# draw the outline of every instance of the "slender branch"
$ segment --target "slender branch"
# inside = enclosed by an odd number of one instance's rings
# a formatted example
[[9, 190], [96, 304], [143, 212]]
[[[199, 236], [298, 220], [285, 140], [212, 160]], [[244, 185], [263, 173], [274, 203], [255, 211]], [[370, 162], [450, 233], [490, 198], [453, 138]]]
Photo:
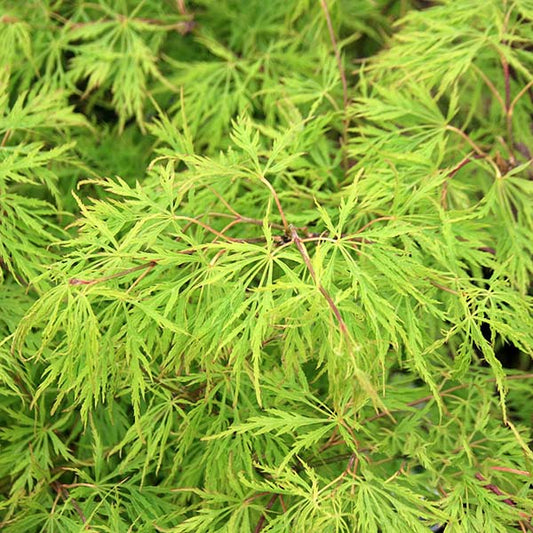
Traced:
[[321, 6], [324, 12], [325, 17], [328, 29], [330, 40], [333, 47], [338, 69], [342, 84], [343, 92], [343, 101], [344, 109], [346, 110], [348, 103], [348, 97], [347, 82], [346, 75], [335, 34], [331, 18], [326, 1], [327, 0], [320, 0]]
[[519, 92], [512, 101], [509, 107], [508, 114], [512, 117], [514, 109], [517, 103], [523, 96], [533, 85], [533, 80], [530, 80]]
[[213, 234], [227, 241], [232, 242], [236, 240], [226, 236], [222, 233], [213, 228], [207, 224], [202, 222], [196, 218], [182, 215], [177, 215], [173, 218], [176, 220], [184, 220], [189, 222], [200, 226], [208, 231]]
[[227, 209], [237, 217], [241, 217], [240, 213], [237, 212], [221, 194], [212, 187], [208, 185], [207, 186], [207, 187], [222, 203]]
[[65, 19], [59, 15], [52, 13], [51, 16], [62, 22], [70, 29], [74, 29], [94, 26], [106, 23], [121, 22], [126, 20], [130, 20], [133, 22], [141, 23], [159, 28], [163, 31], [167, 31], [174, 30], [184, 36], [192, 32], [196, 24], [194, 20], [186, 20], [173, 23], [167, 23], [161, 20], [150, 18], [133, 18], [129, 19], [123, 15], [117, 15], [116, 19], [103, 19], [85, 22], [74, 22]]
[[157, 263], [153, 260], [148, 267], [141, 274], [128, 289], [127, 292], [130, 292], [135, 286], [139, 284], [141, 280], [149, 274], [151, 270], [155, 267]]
[[185, 3], [185, 0], [176, 0], [176, 2], [177, 8], [180, 13], [180, 14], [184, 16], [188, 14]]
[[320, 0], [320, 3], [325, 16], [326, 22], [331, 43], [333, 48], [342, 85], [343, 95], [343, 110], [344, 108], [343, 125], [342, 140], [344, 156], [343, 159], [343, 164], [346, 170], [347, 164], [345, 152], [348, 141], [348, 134], [349, 120], [347, 112], [347, 108], [349, 103], [346, 73], [343, 64], [342, 59], [336, 38], [331, 18], [326, 0]]
[[[499, 487], [492, 483], [488, 483], [483, 486], [488, 490], [499, 496], [503, 496], [504, 494]], [[511, 506], [516, 506], [516, 504], [513, 500], [509, 498], [502, 499], [502, 501]], [[486, 482], [486, 478], [480, 473], [478, 472], [474, 475], [479, 481]]]
[[504, 75], [505, 95], [505, 109], [507, 113], [510, 108], [511, 99], [510, 90], [510, 74], [509, 65], [507, 60], [502, 54], [501, 61]]
[[443, 209], [448, 209], [448, 202], [447, 198], [448, 194], [448, 185], [453, 177], [465, 166], [472, 161], [472, 152], [471, 152], [466, 156], [451, 170], [443, 184], [441, 193], [440, 198], [440, 202]]
[[[353, 234], [342, 234], [337, 237], [330, 237], [328, 232], [310, 232], [305, 228], [297, 228], [292, 225], [288, 225], [288, 232], [281, 235], [271, 235], [271, 241], [282, 247], [295, 243], [312, 277], [334, 314], [343, 333], [347, 335], [347, 328], [337, 307], [328, 292], [318, 281], [305, 245], [306, 242], [327, 242], [336, 243], [343, 240], [355, 243], [374, 244], [372, 240], [355, 236], [379, 221], [395, 219], [390, 216], [383, 216], [373, 220], [363, 226]], [[221, 230], [217, 230], [209, 225], [202, 222], [197, 218], [180, 215], [173, 218], [187, 221], [183, 231], [196, 224], [213, 234], [215, 238], [208, 244], [177, 251], [177, 254], [191, 255], [200, 250], [205, 250], [211, 244], [215, 244], [219, 238], [229, 243], [240, 243], [257, 244], [266, 243], [266, 237], [237, 238], [227, 236], [226, 231], [239, 224], [250, 224], [260, 226], [264, 224], [264, 220], [249, 218], [241, 215], [232, 209], [235, 214], [210, 212], [203, 216], [227, 218], [232, 220]], [[145, 270], [127, 290], [131, 291], [157, 264], [157, 259], [150, 262], [123, 270], [114, 274], [89, 280], [85, 279], [73, 278], [69, 279], [69, 285], [93, 285], [128, 275], [137, 271]], [[457, 292], [432, 280], [428, 280], [431, 284], [440, 289], [455, 294]], [[284, 225], [269, 223], [270, 227], [280, 230], [284, 230]], [[480, 247], [479, 249], [495, 255], [495, 250], [488, 247]], [[280, 204], [280, 213], [286, 223], [286, 219]], [[299, 237], [298, 230], [304, 233], [304, 237]], [[180, 240], [181, 236], [175, 239]]]
[[[235, 215], [227, 214], [228, 213], [209, 212], [208, 216], [212, 217], [229, 218], [238, 221], [238, 223], [247, 223], [259, 226], [263, 226], [264, 222], [263, 220], [259, 219], [250, 218], [239, 214]], [[269, 227], [276, 229], [283, 230], [285, 229], [283, 225], [274, 223], [269, 223]]]
[[279, 499], [280, 503], [283, 513], [285, 513], [287, 512], [287, 508], [282, 495], [280, 493], [279, 495]]
[[474, 64], [472, 65], [476, 71], [481, 77], [489, 89], [498, 101], [500, 103], [501, 107], [504, 112], [506, 111], [505, 107], [505, 103], [503, 99], [493, 83], [485, 74], [481, 69]]
[[264, 491], [262, 492], [256, 493], [244, 500], [244, 503], [247, 505], [251, 503], [255, 500], [259, 498], [273, 493]]
[[[237, 219], [234, 219], [225, 226], [221, 231], [222, 234], [225, 234], [230, 229], [234, 226], [240, 223], [241, 221]], [[215, 243], [218, 238], [219, 237], [214, 237], [216, 238], [212, 241]]]
[[[470, 382], [451, 387], [440, 392], [440, 396], [446, 396], [453, 392], [467, 388], [471, 386]], [[406, 404], [407, 407], [413, 407], [434, 399], [433, 393], [431, 394], [412, 401]], [[506, 376], [506, 380], [524, 380], [533, 379], [533, 373], [527, 373], [525, 374], [518, 374]], [[389, 415], [390, 411], [384, 411], [360, 421], [360, 424], [368, 423], [387, 416]], [[496, 382], [496, 378], [487, 378], [486, 382]], [[393, 409], [394, 412], [404, 410], [405, 407], [401, 407]]]
[[511, 106], [510, 72], [509, 63], [502, 53], [500, 56], [501, 60], [504, 78], [505, 94], [505, 113], [506, 117], [507, 139], [508, 144], [510, 152], [510, 157], [512, 162], [514, 163], [515, 159], [513, 151], [513, 140], [512, 117], [512, 113], [510, 112]]
[[396, 218], [393, 216], [382, 216], [372, 220], [357, 230], [356, 233], [360, 233], [364, 231], [369, 227], [374, 224], [380, 221], [390, 220], [394, 220]]
[[441, 195], [441, 204], [444, 209], [448, 208], [447, 207], [447, 197], [449, 181], [456, 175], [458, 171], [468, 164], [473, 160], [482, 158], [479, 154], [474, 154], [471, 152], [466, 156], [451, 170], [443, 184]]
[[[434, 399], [434, 396], [431, 394], [407, 403], [405, 407], [414, 407], [421, 404]], [[391, 411], [384, 411], [365, 419], [360, 423], [363, 424], [368, 423], [384, 417], [389, 415]], [[469, 384], [463, 384], [455, 386], [440, 392], [440, 396], [443, 396], [452, 392], [466, 388], [470, 386], [470, 382]], [[397, 408], [392, 411], [400, 411], [405, 408]]]
[[90, 483], [82, 483], [84, 482], [80, 483], [60, 484], [63, 486], [61, 487], [70, 488], [83, 487], [87, 487], [95, 489], [97, 488], [97, 485]]
[[430, 283], [437, 288], [441, 289], [442, 290], [455, 295], [459, 295], [460, 294], [456, 291], [450, 288], [440, 284], [432, 280], [429, 280]]
[[445, 129], [453, 132], [461, 136], [474, 150], [478, 154], [482, 157], [488, 157], [488, 154], [481, 149], [465, 132], [458, 128], [451, 125], [445, 125]]
[[70, 497], [69, 491], [66, 489], [66, 485], [64, 485], [58, 482], [52, 482], [51, 486], [52, 486], [57, 493], [58, 497], [62, 499], [65, 502], [70, 501], [76, 512], [79, 516], [82, 522], [85, 524], [87, 520], [81, 508], [75, 499]]
[[[499, 53], [503, 71], [505, 92], [505, 108], [507, 132], [507, 136], [509, 155], [510, 161], [512, 165], [516, 165], [516, 159], [514, 153], [513, 130], [512, 124], [511, 101], [510, 70], [508, 61], [504, 54], [501, 52]], [[501, 35], [505, 36], [508, 28], [510, 17], [513, 10], [512, 7], [507, 10], [502, 26]], [[508, 46], [509, 44], [508, 40], [502, 37], [501, 44]], [[505, 174], [509, 169], [504, 169]]]
[[14, 266], [10, 261], [9, 263], [5, 261], [1, 256], [0, 259], [0, 269], [5, 269], [6, 272], [9, 273], [15, 277], [19, 284], [28, 288], [29, 282], [22, 277], [19, 273], [14, 270]]
[[493, 470], [525, 476], [531, 476], [531, 473], [528, 471], [515, 469], [507, 467], [493, 466], [490, 467], [490, 469]]
[[20, 19], [18, 17], [7, 15], [2, 15], [4, 16], [0, 17], [0, 23], [10, 24], [14, 24], [15, 23], [20, 22]]
[[150, 262], [127, 269], [121, 271], [117, 273], [111, 275], [105, 276], [91, 280], [85, 280], [76, 278], [72, 278], [68, 281], [70, 285], [92, 285], [107, 281], [113, 279], [125, 276], [137, 271], [145, 269], [151, 269], [155, 267], [157, 263], [156, 261], [150, 261]]
[[265, 524], [266, 520], [266, 512], [272, 508], [276, 500], [280, 496], [277, 493], [272, 495], [265, 507], [259, 519], [255, 528], [254, 529], [254, 533], [259, 533], [263, 528]]
[[291, 238], [300, 253], [309, 272], [313, 280], [317, 286], [320, 292], [326, 300], [336, 319], [343, 335], [350, 341], [347, 327], [338, 308], [327, 291], [318, 280], [305, 245], [300, 238], [294, 226], [290, 224], [289, 229]]
[[[303, 242], [313, 242], [311, 241], [322, 242], [327, 241], [336, 242], [340, 239], [348, 240], [353, 242], [372, 243], [371, 239], [366, 239], [362, 237], [356, 237], [355, 235], [363, 231], [367, 227], [380, 220], [391, 219], [395, 217], [380, 217], [361, 228], [354, 234], [343, 233], [337, 238], [331, 238], [329, 232], [309, 232], [306, 227], [296, 227], [297, 231], [303, 232], [304, 236], [301, 240]], [[214, 217], [227, 218], [239, 223], [246, 223], [258, 226], [263, 226], [264, 220], [250, 218], [239, 214], [233, 215], [227, 213], [209, 212], [207, 216]], [[240, 242], [264, 242], [264, 237], [259, 238], [245, 239], [231, 239]], [[273, 223], [268, 223], [269, 227], [280, 230], [284, 230], [284, 225]], [[272, 240], [287, 242], [284, 236], [274, 235]], [[233, 222], [225, 227], [234, 226]], [[220, 233], [224, 233], [223, 229]]]
[[[470, 441], [468, 442], [468, 446], [471, 450], [475, 448], [480, 447], [480, 445], [490, 440], [489, 438], [485, 437], [474, 441]], [[451, 454], [456, 454], [464, 450], [466, 445], [462, 444], [456, 448], [452, 450]]]
[[[342, 461], [349, 460], [354, 455], [352, 451], [347, 453], [340, 454], [313, 462], [307, 460], [306, 463], [309, 467], [315, 468], [313, 467], [318, 467], [329, 464], [333, 464]], [[358, 450], [359, 454], [366, 450]], [[322, 447], [319, 451], [319, 453], [323, 451]], [[326, 449], [328, 448], [323, 448]]]
[[279, 197], [277, 193], [272, 185], [264, 176], [260, 176], [261, 182], [265, 184], [270, 191], [274, 198], [276, 205], [281, 217], [283, 224], [284, 230], [288, 236], [290, 232], [289, 226], [280, 202]]
[[6, 144], [8, 140], [11, 133], [11, 129], [7, 129], [4, 134], [2, 140], [0, 144], [0, 147], [4, 147]]

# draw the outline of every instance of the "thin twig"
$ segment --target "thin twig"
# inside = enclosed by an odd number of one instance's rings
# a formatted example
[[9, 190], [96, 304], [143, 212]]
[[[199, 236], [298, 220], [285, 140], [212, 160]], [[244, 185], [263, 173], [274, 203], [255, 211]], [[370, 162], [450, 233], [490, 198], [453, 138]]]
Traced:
[[[259, 226], [264, 226], [264, 220], [251, 218], [237, 214], [238, 215], [232, 215], [227, 213], [209, 212], [206, 216], [212, 217], [227, 218], [235, 220], [241, 223], [247, 223]], [[283, 225], [269, 222], [268, 226], [275, 229], [283, 230], [285, 229]]]
[[263, 528], [266, 521], [266, 511], [270, 510], [273, 506], [276, 500], [279, 496], [277, 493], [272, 495], [272, 496], [266, 505], [259, 519], [255, 528], [254, 529], [254, 533], [259, 533]]
[[241, 217], [240, 213], [237, 212], [221, 194], [212, 187], [208, 185], [207, 186], [207, 187], [222, 203], [227, 209], [237, 217]]
[[465, 132], [458, 128], [451, 125], [446, 125], [445, 129], [454, 132], [462, 137], [474, 150], [478, 154], [483, 157], [488, 157], [488, 154], [481, 149]]
[[321, 6], [324, 12], [328, 29], [330, 40], [333, 47], [339, 73], [341, 79], [343, 90], [343, 101], [344, 109], [346, 110], [348, 103], [348, 98], [347, 81], [344, 67], [342, 61], [339, 48], [337, 43], [333, 26], [331, 18], [326, 1], [324, 0], [320, 0]]
[[441, 289], [442, 290], [455, 295], [459, 295], [460, 294], [456, 291], [450, 288], [440, 284], [432, 280], [429, 280], [430, 283], [437, 288]]
[[[192, 32], [196, 24], [193, 20], [180, 21], [168, 24], [162, 20], [150, 18], [131, 18], [130, 21], [144, 24], [156, 27], [164, 31], [174, 30], [184, 36], [189, 33]], [[84, 22], [74, 22], [65, 19], [56, 14], [52, 14], [52, 17], [62, 22], [65, 21], [64, 24], [68, 29], [75, 29], [89, 27], [93, 27], [105, 23], [113, 23], [123, 21], [128, 19], [123, 15], [117, 15], [116, 19], [103, 19]]]
[[470, 153], [459, 163], [452, 169], [447, 177], [449, 179], [453, 178], [458, 171], [473, 160], [479, 159], [482, 157], [478, 154], [474, 154]]
[[531, 476], [531, 473], [528, 471], [515, 469], [507, 467], [493, 466], [490, 467], [490, 469], [493, 470], [525, 476]]
[[533, 80], [530, 80], [519, 92], [512, 101], [509, 107], [508, 114], [512, 117], [513, 112], [515, 107], [517, 103], [521, 98], [533, 85]]
[[52, 482], [51, 486], [56, 490], [58, 496], [65, 502], [70, 501], [70, 502], [76, 511], [79, 516], [81, 520], [85, 525], [86, 522], [86, 518], [81, 508], [75, 499], [70, 497], [69, 491], [65, 487], [67, 486], [57, 482]]
[[[324, 13], [328, 29], [330, 40], [333, 48], [342, 85], [343, 95], [343, 107], [344, 111], [342, 140], [343, 146], [343, 152], [345, 152], [348, 140], [348, 133], [349, 121], [347, 111], [349, 102], [348, 95], [348, 91], [346, 73], [343, 64], [342, 59], [336, 38], [331, 18], [326, 0], [320, 0], [321, 6]], [[345, 155], [343, 158], [343, 164], [347, 171], [347, 163]]]
[[512, 118], [512, 114], [510, 113], [511, 105], [510, 71], [509, 64], [507, 60], [503, 54], [499, 55], [501, 60], [504, 78], [505, 94], [505, 109], [507, 133], [507, 141], [509, 148], [511, 161], [514, 165], [515, 159], [513, 152], [513, 139]]
[[[490, 491], [499, 496], [505, 495], [504, 494], [499, 487], [494, 484], [490, 483], [486, 483], [483, 487]], [[481, 473], [477, 472], [475, 475], [476, 479], [483, 482], [487, 481]], [[516, 506], [515, 502], [509, 498], [506, 498], [502, 500], [502, 501], [511, 506]]]
[[11, 133], [11, 129], [7, 129], [4, 134], [2, 140], [0, 144], [0, 148], [1, 146], [3, 148], [6, 144], [8, 140]]
[[260, 176], [261, 182], [265, 184], [270, 191], [275, 201], [277, 208], [282, 220], [284, 229], [287, 235], [289, 235], [289, 226], [280, 202], [279, 197], [277, 193], [272, 185], [264, 176]]
[[[480, 447], [480, 445], [490, 440], [489, 438], [485, 437], [474, 441], [469, 441], [467, 446], [471, 449], [475, 449], [474, 448]], [[466, 446], [463, 443], [462, 445], [452, 450], [451, 454], [457, 454], [465, 449]]]
[[127, 292], [129, 292], [145, 277], [149, 274], [151, 270], [155, 267], [157, 263], [153, 260], [149, 265], [144, 272], [141, 273], [141, 274], [128, 289]]
[[493, 83], [485, 74], [485, 73], [474, 64], [472, 65], [476, 71], [481, 77], [489, 89], [496, 98], [500, 104], [502, 109], [505, 114], [505, 103], [503, 99]]
[[[441, 397], [442, 396], [448, 395], [453, 392], [470, 387], [471, 383], [463, 383], [463, 384], [454, 386], [440, 392]], [[434, 399], [434, 395], [431, 394], [412, 401], [406, 404], [406, 407], [414, 407], [418, 405]], [[506, 376], [506, 380], [522, 380], [533, 379], [533, 373], [527, 373], [525, 374], [518, 374]], [[365, 424], [389, 415], [389, 411], [385, 411], [376, 414], [361, 421], [360, 424]], [[496, 382], [496, 378], [487, 378], [486, 382]], [[405, 409], [405, 407], [399, 407], [392, 411], [400, 411]]]
[[393, 216], [382, 216], [372, 220], [357, 230], [356, 233], [360, 233], [364, 231], [369, 227], [374, 224], [380, 221], [390, 220], [394, 220], [396, 218]]
[[507, 113], [510, 108], [511, 99], [510, 90], [510, 73], [509, 66], [508, 62], [502, 54], [501, 59], [504, 76], [505, 94], [505, 108]]
[[451, 170], [443, 184], [441, 195], [441, 204], [444, 209], [448, 208], [447, 207], [447, 197], [449, 181], [456, 175], [458, 171], [469, 163], [474, 159], [479, 159], [481, 156], [471, 153], [466, 156]]
[[177, 8], [180, 13], [180, 14], [184, 16], [188, 14], [185, 4], [185, 0], [176, 0], [176, 2]]
[[150, 261], [150, 262], [127, 269], [121, 271], [117, 273], [111, 275], [105, 276], [91, 280], [85, 280], [76, 278], [72, 278], [68, 281], [70, 285], [92, 285], [107, 281], [113, 279], [125, 276], [137, 271], [145, 269], [150, 269], [154, 268], [157, 263], [156, 261]]
[[320, 292], [326, 300], [336, 319], [342, 333], [351, 345], [347, 327], [338, 308], [327, 291], [318, 280], [313, 266], [305, 245], [300, 238], [294, 226], [290, 224], [289, 229], [291, 238], [300, 253], [309, 272], [313, 280], [317, 286]]
[[227, 241], [232, 242], [236, 240], [226, 236], [222, 233], [213, 228], [207, 224], [202, 222], [196, 218], [182, 215], [177, 215], [173, 218], [176, 220], [184, 220], [200, 226], [208, 231], [213, 234]]

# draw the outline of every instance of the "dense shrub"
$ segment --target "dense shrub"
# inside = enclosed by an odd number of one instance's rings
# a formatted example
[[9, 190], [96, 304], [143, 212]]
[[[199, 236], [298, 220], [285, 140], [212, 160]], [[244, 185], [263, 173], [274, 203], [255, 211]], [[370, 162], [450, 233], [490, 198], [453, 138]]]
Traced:
[[7, 532], [347, 532], [415, 532], [446, 527], [446, 532], [533, 531], [531, 489], [532, 355], [533, 191], [533, 2], [529, 0], [172, 0], [3, 1], [0, 16], [0, 527]]

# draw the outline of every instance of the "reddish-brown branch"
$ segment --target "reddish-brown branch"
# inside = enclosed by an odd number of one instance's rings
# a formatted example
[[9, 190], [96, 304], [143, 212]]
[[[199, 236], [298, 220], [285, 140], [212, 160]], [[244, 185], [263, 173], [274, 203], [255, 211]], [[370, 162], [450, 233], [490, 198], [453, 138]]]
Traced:
[[346, 75], [335, 34], [331, 18], [327, 4], [325, 0], [320, 0], [321, 6], [324, 12], [325, 17], [328, 29], [330, 40], [333, 47], [338, 69], [342, 84], [343, 92], [343, 101], [344, 109], [346, 110], [348, 103], [348, 95], [347, 82]]
[[511, 99], [510, 88], [510, 74], [509, 65], [507, 60], [502, 54], [501, 59], [504, 76], [505, 94], [505, 109], [507, 113], [510, 108]]
[[481, 157], [471, 152], [466, 156], [451, 170], [443, 184], [441, 196], [441, 204], [444, 209], [448, 208], [447, 207], [447, 201], [448, 185], [450, 180], [456, 175], [458, 171], [469, 163], [474, 159], [478, 159]]
[[157, 262], [155, 261], [150, 261], [148, 263], [127, 269], [121, 271], [117, 273], [111, 275], [105, 276], [91, 280], [85, 280], [76, 278], [72, 278], [68, 281], [70, 285], [93, 285], [113, 279], [125, 276], [137, 271], [145, 269], [152, 269], [156, 266]]
[[[504, 79], [505, 101], [505, 108], [507, 132], [507, 139], [510, 163], [515, 166], [516, 160], [514, 153], [513, 128], [512, 124], [511, 99], [510, 70], [508, 61], [504, 54], [500, 51], [500, 59], [502, 66]], [[504, 18], [501, 31], [501, 35], [505, 36], [507, 32], [511, 15], [513, 9], [512, 7], [507, 10]], [[501, 44], [508, 46], [509, 42], [505, 39], [502, 39]], [[508, 172], [504, 169], [504, 173]]]
[[277, 493], [272, 495], [265, 507], [263, 512], [260, 517], [255, 528], [254, 529], [254, 533], [259, 533], [263, 528], [266, 521], [266, 512], [272, 508], [276, 500], [279, 496]]
[[11, 130], [9, 129], [7, 130], [6, 130], [3, 136], [2, 140], [0, 144], [0, 147], [4, 147], [6, 144], [8, 140], [11, 133]]
[[[241, 221], [237, 219], [234, 219], [225, 226], [221, 231], [222, 234], [227, 234], [225, 233], [234, 226], [240, 223], [241, 223]], [[217, 238], [216, 236], [213, 242], [216, 242]]]
[[313, 280], [317, 286], [320, 292], [326, 300], [336, 319], [342, 333], [347, 339], [349, 342], [349, 335], [347, 327], [338, 308], [327, 291], [318, 280], [305, 245], [300, 238], [294, 226], [290, 225], [289, 228], [291, 238], [300, 253], [309, 272]]
[[477, 154], [484, 158], [488, 157], [488, 154], [481, 149], [464, 131], [456, 127], [448, 124], [445, 128], [446, 130], [451, 131], [457, 134], [463, 138], [473, 149]]
[[[470, 387], [471, 383], [467, 383], [451, 387], [440, 392], [440, 396], [446, 396], [453, 392]], [[431, 394], [412, 401], [406, 404], [407, 407], [414, 407], [425, 402], [432, 400], [435, 397]], [[508, 380], [520, 380], [533, 379], [533, 373], [528, 373], [524, 374], [518, 374], [505, 377]], [[363, 420], [361, 424], [367, 423], [383, 417], [388, 416], [388, 412], [382, 412]], [[486, 382], [496, 382], [496, 378], [487, 378]], [[403, 409], [398, 407], [398, 409], [394, 409], [394, 411], [399, 411]]]
[[513, 110], [517, 103], [523, 96], [533, 85], [533, 80], [530, 80], [519, 92], [515, 97], [511, 103], [509, 107], [509, 111], [512, 115]]
[[69, 491], [66, 489], [66, 485], [64, 485], [58, 482], [52, 482], [51, 486], [56, 492], [59, 498], [60, 498], [65, 502], [70, 501], [76, 512], [79, 516], [81, 520], [85, 525], [86, 522], [86, 518], [81, 508], [75, 499], [70, 497]]
[[432, 280], [429, 280], [430, 283], [437, 288], [444, 291], [455, 295], [459, 295], [459, 293], [453, 289], [452, 289], [441, 284]]
[[[240, 223], [246, 223], [258, 226], [264, 226], [264, 221], [260, 219], [256, 219], [237, 214], [235, 215], [225, 213], [211, 212], [207, 214], [210, 217], [215, 217], [232, 219]], [[268, 223], [269, 227], [276, 229], [283, 230], [285, 229], [283, 225], [274, 223]]]
[[176, 2], [177, 8], [181, 15], [185, 16], [188, 14], [185, 3], [185, 0], [176, 0]]
[[[335, 33], [326, 0], [320, 0], [321, 6], [325, 16], [326, 22], [331, 43], [333, 48], [342, 85], [343, 95], [343, 107], [344, 111], [343, 124], [343, 132], [342, 136], [343, 152], [345, 152], [348, 140], [348, 135], [349, 121], [347, 111], [348, 105], [349, 103], [347, 81], [345, 69], [343, 65], [342, 59], [336, 38]], [[347, 163], [346, 156], [342, 160], [346, 171]]]
[[453, 178], [457, 172], [467, 164], [473, 160], [471, 159], [479, 159], [480, 157], [479, 155], [475, 155], [471, 152], [460, 161], [450, 172], [447, 177], [449, 178]]
[[[515, 107], [517, 103], [523, 96], [533, 85], [533, 80], [530, 80], [519, 92], [512, 101], [509, 106], [507, 110], [507, 119], [508, 133], [510, 127], [512, 132], [512, 119]], [[512, 143], [512, 139], [508, 139], [509, 142]], [[512, 149], [512, 144], [509, 148]]]
[[0, 17], [0, 23], [10, 24], [14, 24], [15, 23], [20, 22], [20, 19], [16, 17], [8, 15], [2, 15], [4, 16]]
[[[366, 418], [359, 422], [360, 426], [385, 417], [391, 417], [391, 412], [399, 412], [407, 408], [416, 406], [434, 399], [433, 393], [409, 402], [403, 407], [399, 407], [392, 410], [382, 411], [376, 414]], [[438, 394], [442, 397], [445, 397], [458, 390], [462, 390], [471, 386], [471, 384], [461, 384], [443, 390]], [[533, 379], [533, 373], [521, 374], [511, 375], [506, 377], [507, 380], [524, 380]], [[339, 445], [344, 441], [340, 438], [331, 438], [327, 445], [322, 447], [320, 451]], [[487, 378], [486, 383], [496, 382], [496, 378]]]
[[481, 77], [489, 89], [498, 101], [502, 109], [505, 113], [505, 103], [503, 99], [493, 83], [484, 73], [484, 72], [475, 65], [473, 65], [474, 68]]
[[287, 512], [287, 508], [285, 503], [283, 499], [283, 497], [280, 493], [279, 498], [280, 503], [283, 513], [285, 513]]
[[151, 270], [155, 267], [157, 263], [153, 260], [149, 265], [134, 282], [128, 289], [128, 292], [132, 290], [135, 286], [139, 284], [141, 280], [149, 274]]
[[174, 217], [175, 220], [184, 220], [193, 224], [199, 225], [201, 227], [205, 229], [211, 233], [225, 240], [230, 242], [235, 241], [208, 225], [202, 222], [196, 218], [182, 215], [179, 215]]
[[360, 233], [367, 229], [367, 228], [380, 221], [390, 220], [394, 220], [396, 218], [393, 216], [382, 216], [372, 220], [358, 229], [356, 233]]
[[[499, 487], [491, 483], [487, 483], [483, 486], [488, 490], [499, 496], [503, 496], [504, 494]], [[516, 504], [513, 500], [509, 498], [502, 499], [502, 501], [511, 506], [516, 506]], [[487, 481], [481, 473], [477, 472], [474, 477], [480, 481], [485, 482]]]
[[273, 197], [277, 207], [279, 213], [282, 220], [284, 229], [286, 234], [289, 235], [289, 226], [278, 195], [271, 183], [263, 176], [259, 176], [261, 181], [270, 191]]
[[152, 26], [157, 27], [163, 31], [167, 31], [174, 30], [184, 36], [192, 32], [196, 24], [194, 20], [184, 20], [169, 24], [162, 20], [151, 18], [133, 18], [129, 19], [126, 16], [118, 14], [115, 19], [103, 19], [85, 22], [73, 22], [53, 12], [52, 17], [58, 20], [70, 29], [74, 29], [95, 26], [100, 24], [117, 22], [123, 22], [129, 20], [133, 22], [141, 23]]
[[531, 473], [528, 471], [515, 469], [507, 467], [493, 466], [490, 467], [490, 469], [493, 470], [525, 476], [531, 476]]
[[503, 54], [500, 56], [501, 60], [504, 78], [505, 94], [505, 101], [504, 99], [505, 107], [506, 122], [507, 132], [507, 142], [509, 147], [511, 162], [514, 163], [513, 144], [512, 116], [511, 109], [511, 98], [510, 77], [510, 73], [509, 64], [507, 60]]
[[[407, 403], [405, 407], [414, 407], [421, 404], [434, 399], [434, 396], [431, 394]], [[384, 417], [389, 415], [391, 413], [388, 411], [382, 412], [367, 418], [362, 421], [361, 424], [365, 424]], [[471, 384], [462, 384], [450, 388], [440, 392], [440, 395], [443, 396], [452, 392], [466, 388]], [[400, 408], [396, 409], [393, 410], [395, 411], [403, 410]]]

